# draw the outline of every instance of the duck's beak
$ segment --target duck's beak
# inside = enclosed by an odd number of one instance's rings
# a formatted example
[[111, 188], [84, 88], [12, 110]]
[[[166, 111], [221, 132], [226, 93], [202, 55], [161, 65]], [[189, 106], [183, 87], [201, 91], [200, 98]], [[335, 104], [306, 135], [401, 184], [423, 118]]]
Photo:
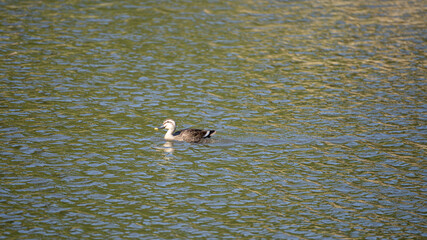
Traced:
[[165, 126], [162, 126], [158, 128], [157, 127], [153, 129], [156, 130], [157, 130], [165, 128]]

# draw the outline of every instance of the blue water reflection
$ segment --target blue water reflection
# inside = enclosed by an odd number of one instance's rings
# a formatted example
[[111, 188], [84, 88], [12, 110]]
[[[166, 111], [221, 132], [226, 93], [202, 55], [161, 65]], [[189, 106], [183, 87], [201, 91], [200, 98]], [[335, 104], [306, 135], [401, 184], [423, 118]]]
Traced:
[[[262, 238], [287, 239], [352, 238], [374, 239], [425, 238], [425, 171], [426, 122], [424, 49], [425, 23], [422, 1], [361, 1], [353, 2], [267, 1], [147, 2], [122, 1], [106, 3], [48, 2], [38, 3], [25, 1], [18, 4], [4, 2], [0, 4], [1, 24], [0, 123], [1, 188], [0, 239], [25, 238], [141, 238], [145, 239], [194, 238]], [[163, 141], [164, 133], [152, 130], [166, 118], [176, 119], [179, 129], [194, 127], [218, 130], [212, 141], [197, 144]]]

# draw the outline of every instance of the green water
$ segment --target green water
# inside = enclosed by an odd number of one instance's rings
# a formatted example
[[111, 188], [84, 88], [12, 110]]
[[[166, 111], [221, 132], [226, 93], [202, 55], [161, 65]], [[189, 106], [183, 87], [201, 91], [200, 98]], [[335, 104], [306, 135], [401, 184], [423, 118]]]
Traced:
[[[426, 22], [424, 1], [125, 1], [108, 2], [50, 1], [4, 1], [0, 3], [0, 181], [0, 239], [323, 239], [418, 239], [426, 237], [426, 123]], [[179, 129], [189, 127], [215, 129], [217, 133], [208, 144], [195, 144], [163, 141], [164, 131], [153, 131], [167, 118], [175, 119]]]

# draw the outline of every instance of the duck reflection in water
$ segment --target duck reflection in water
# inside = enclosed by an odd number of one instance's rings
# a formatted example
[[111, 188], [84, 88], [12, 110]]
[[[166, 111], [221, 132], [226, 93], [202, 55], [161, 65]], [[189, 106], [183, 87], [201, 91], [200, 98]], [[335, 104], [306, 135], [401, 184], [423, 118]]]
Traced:
[[163, 147], [162, 150], [166, 153], [171, 153], [171, 155], [174, 151], [173, 145], [172, 142], [167, 141], [167, 142], [163, 144], [164, 149]]

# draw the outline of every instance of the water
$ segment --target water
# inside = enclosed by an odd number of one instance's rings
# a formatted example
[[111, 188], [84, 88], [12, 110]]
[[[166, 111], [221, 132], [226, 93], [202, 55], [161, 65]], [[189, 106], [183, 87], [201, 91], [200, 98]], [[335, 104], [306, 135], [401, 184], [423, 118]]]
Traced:
[[[207, 1], [202, 3], [185, 1], [143, 2], [129, 0], [106, 3], [62, 2], [1, 2], [0, 140], [1, 146], [0, 239], [106, 239], [142, 238], [147, 239], [234, 238], [317, 239], [321, 238], [406, 239], [426, 237], [425, 179], [426, 119], [425, 49], [426, 25], [424, 1]], [[164, 142], [163, 133], [152, 130], [166, 118], [174, 118], [179, 128], [194, 127], [218, 130], [211, 142], [200, 144]]]

